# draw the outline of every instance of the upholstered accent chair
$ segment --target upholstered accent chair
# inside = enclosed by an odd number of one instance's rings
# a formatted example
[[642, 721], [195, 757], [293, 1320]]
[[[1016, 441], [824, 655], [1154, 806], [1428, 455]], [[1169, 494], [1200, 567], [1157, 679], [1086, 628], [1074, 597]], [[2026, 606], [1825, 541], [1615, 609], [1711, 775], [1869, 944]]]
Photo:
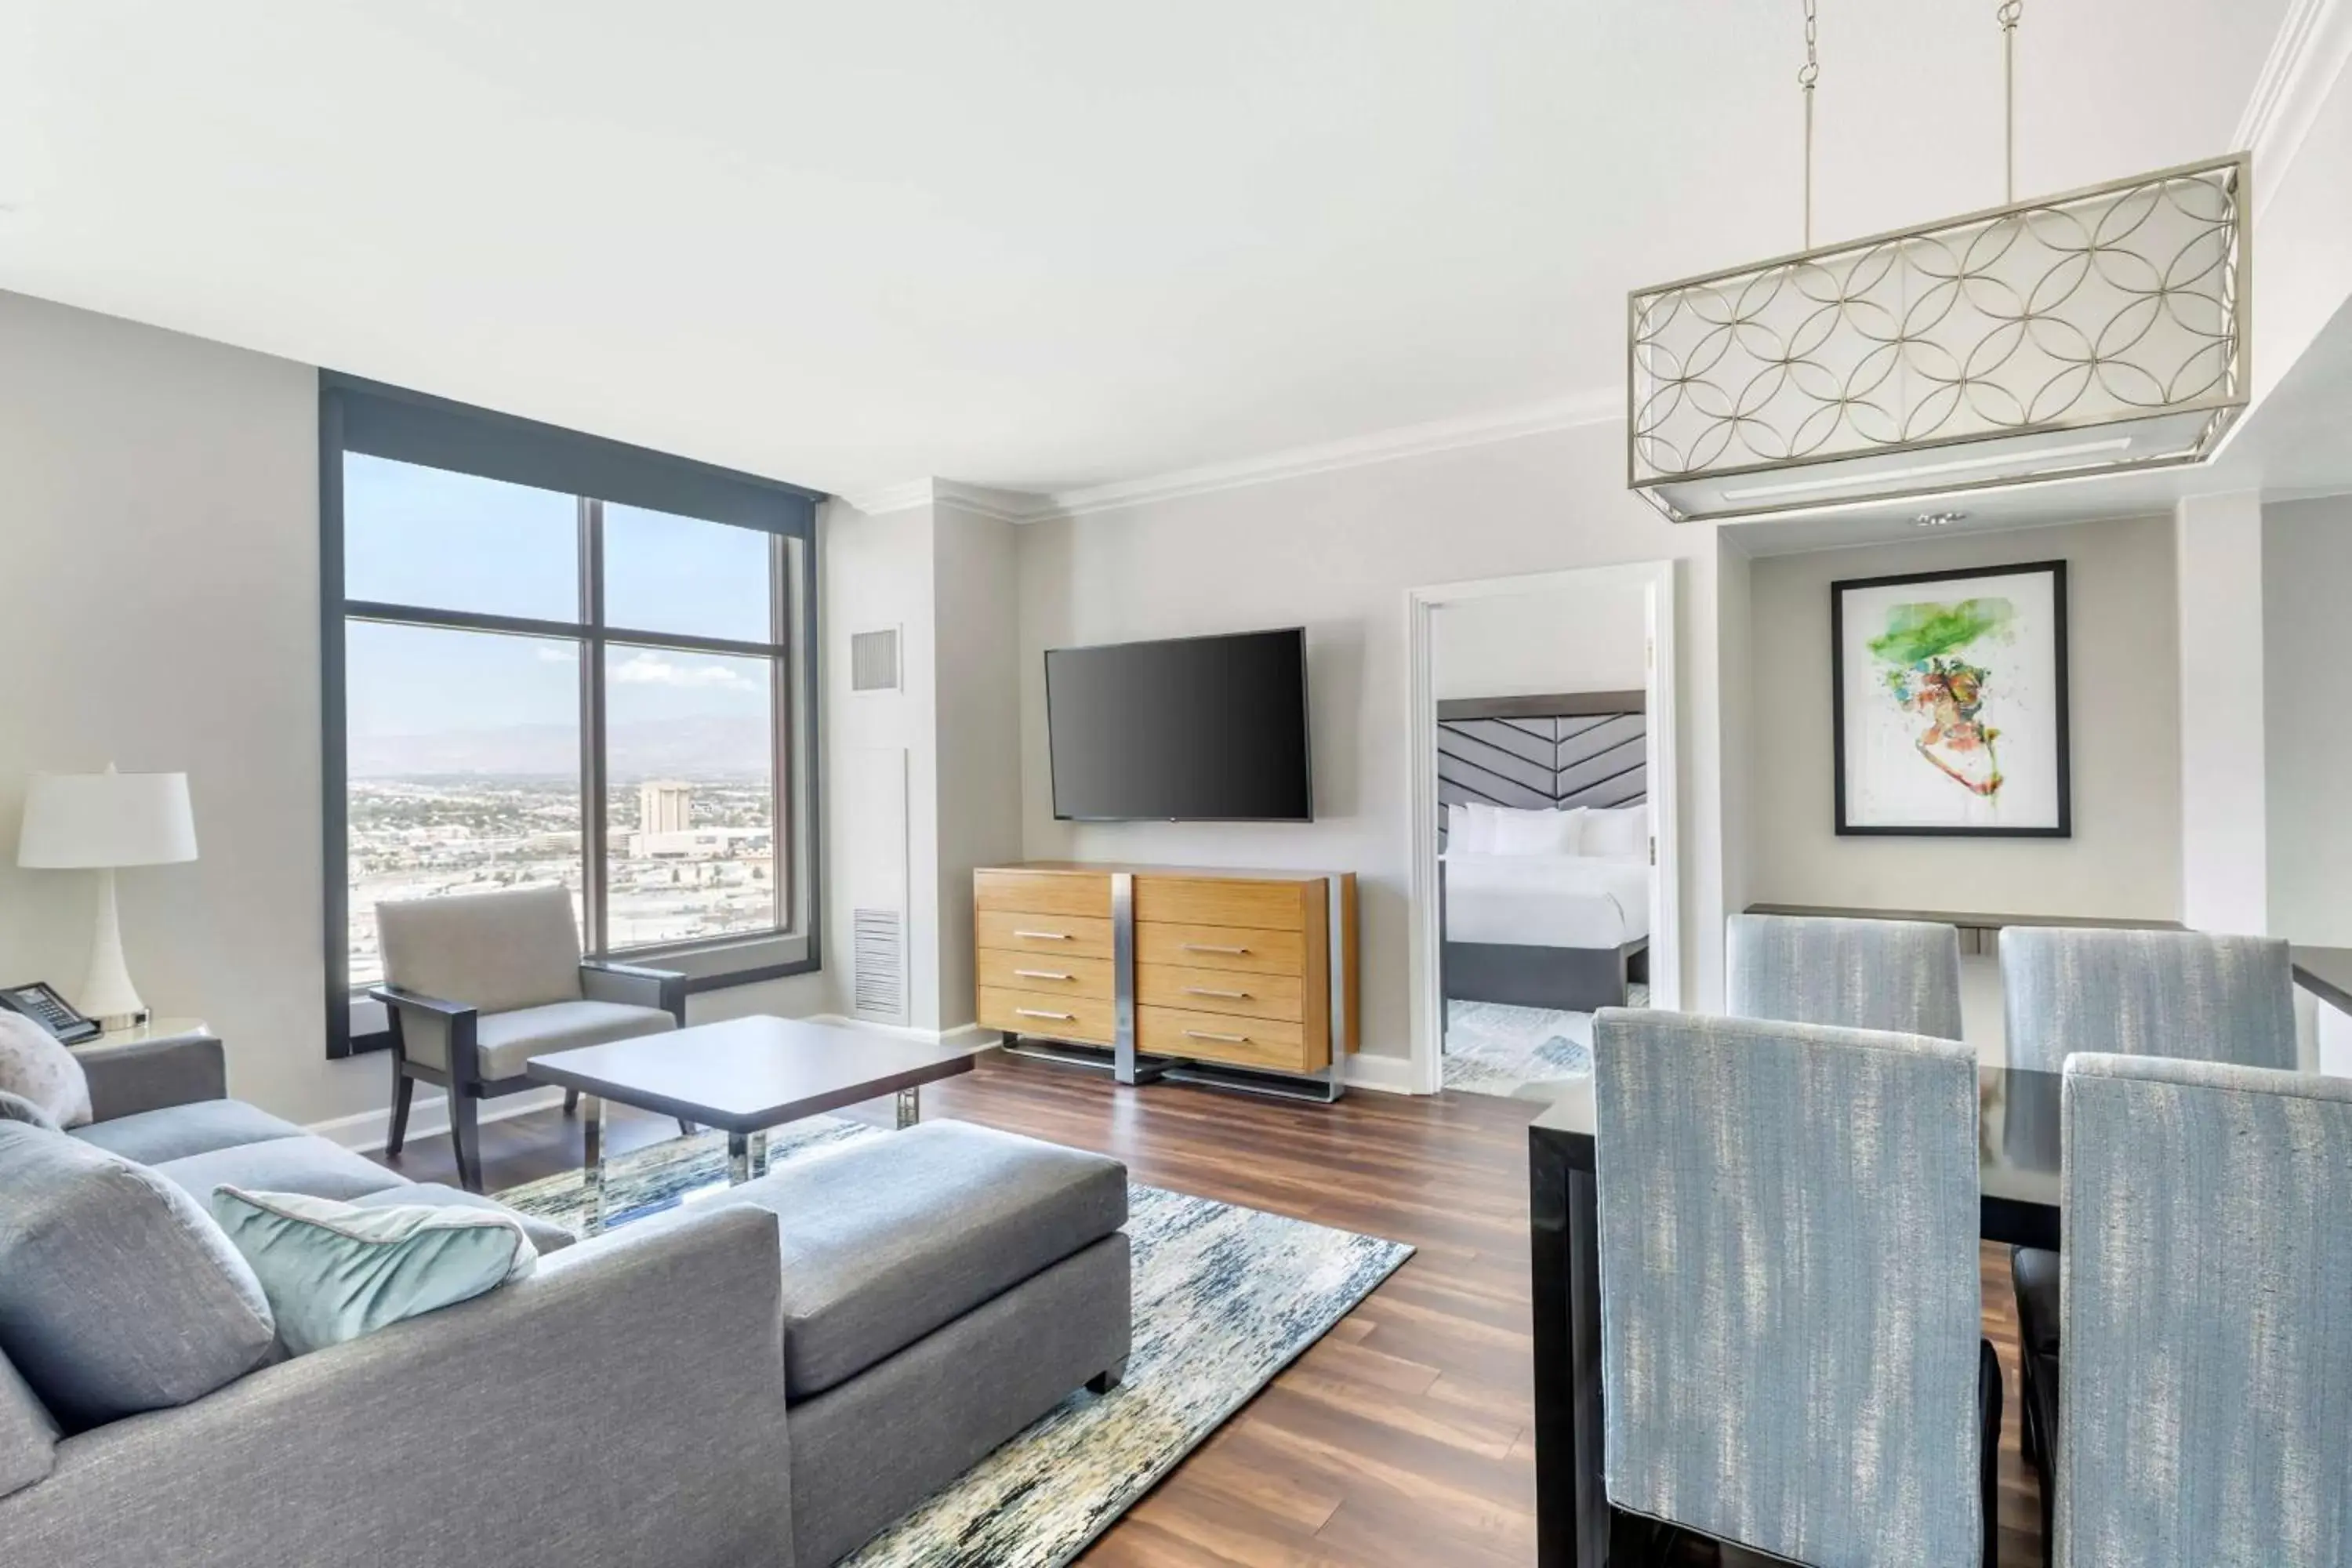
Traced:
[[[2280, 1070], [2296, 1064], [2294, 984], [2285, 941], [2193, 931], [2009, 927], [2000, 935], [2008, 1059], [2011, 1066], [2057, 1073], [2072, 1055], [2086, 1053], [2230, 1062]], [[2053, 1541], [2057, 1479], [2049, 1459], [2058, 1425], [2062, 1300], [2060, 1258], [2045, 1250], [2018, 1247], [2011, 1255], [2021, 1345], [2021, 1431], [2025, 1456], [2041, 1476], [2046, 1550]]]
[[1956, 928], [1945, 924], [1883, 920], [1738, 914], [1727, 923], [1728, 1011], [1734, 1016], [1908, 1033], [1949, 1040], [1961, 1037], [1959, 949]]
[[1606, 1490], [1612, 1507], [1816, 1568], [1942, 1568], [1994, 1558], [1993, 1493], [2000, 1400], [2000, 1367], [1979, 1333], [1977, 1077], [1974, 1053], [1954, 1040], [1780, 1022], [1608, 1009], [1595, 1022], [1596, 1151]]
[[[683, 1027], [685, 977], [680, 973], [582, 957], [570, 894], [555, 885], [490, 893], [382, 902], [375, 907], [385, 981], [368, 994], [386, 1005], [395, 1068], [387, 1154], [398, 1154], [404, 1145], [414, 1087], [420, 1080], [445, 1088], [461, 1183], [468, 1192], [482, 1190], [478, 1127], [478, 1101], [535, 1088], [524, 1067], [536, 1055]], [[566, 1114], [576, 1112], [578, 1095], [565, 1096]]]
[[2352, 1424], [2352, 1081], [2239, 1065], [2093, 1054], [2067, 1059], [2062, 1110], [2066, 1155], [2063, 1302], [2064, 1435], [2058, 1444], [2057, 1560], [2063, 1568], [2169, 1563], [2211, 1568], [2316, 1568], [2352, 1562], [2352, 1470], [2344, 1449]]

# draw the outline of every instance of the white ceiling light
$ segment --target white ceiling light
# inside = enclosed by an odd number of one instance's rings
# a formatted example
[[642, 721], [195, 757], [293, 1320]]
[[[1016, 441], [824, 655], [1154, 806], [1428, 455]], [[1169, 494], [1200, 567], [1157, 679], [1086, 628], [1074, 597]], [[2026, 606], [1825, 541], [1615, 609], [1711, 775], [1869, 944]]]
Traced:
[[1804, 251], [1788, 257], [1633, 292], [1629, 310], [1629, 483], [1672, 521], [1725, 521], [2205, 460], [2249, 400], [2251, 160], [2242, 153], [2030, 202], [2013, 199], [2013, 49], [2021, 0], [1997, 6], [2010, 95], [2009, 205], [1817, 249], [1811, 239], [1811, 109], [1816, 79], [1814, 0], [1806, 0]]

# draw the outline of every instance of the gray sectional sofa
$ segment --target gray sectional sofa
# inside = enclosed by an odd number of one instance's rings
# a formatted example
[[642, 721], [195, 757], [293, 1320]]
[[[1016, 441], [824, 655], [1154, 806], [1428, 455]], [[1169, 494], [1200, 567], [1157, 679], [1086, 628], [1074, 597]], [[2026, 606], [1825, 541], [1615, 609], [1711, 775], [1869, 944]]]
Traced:
[[139, 1334], [142, 1285], [58, 1311], [33, 1293], [115, 1273], [98, 1175], [123, 1177], [103, 1150], [184, 1188], [201, 1208], [220, 1182], [373, 1203], [489, 1204], [454, 1188], [416, 1184], [226, 1096], [221, 1043], [197, 1040], [84, 1052], [97, 1121], [69, 1134], [0, 1121], [0, 1535], [9, 1562], [99, 1568], [470, 1562], [568, 1567], [832, 1563], [1080, 1387], [1115, 1384], [1129, 1352], [1131, 1309], [1125, 1171], [1116, 1161], [946, 1121], [804, 1157], [719, 1198], [576, 1244], [557, 1226], [525, 1221], [544, 1255], [535, 1273], [487, 1296], [298, 1358], [271, 1351], [258, 1367], [180, 1404], [92, 1423], [72, 1415], [76, 1347], [126, 1344], [164, 1364], [189, 1347]]

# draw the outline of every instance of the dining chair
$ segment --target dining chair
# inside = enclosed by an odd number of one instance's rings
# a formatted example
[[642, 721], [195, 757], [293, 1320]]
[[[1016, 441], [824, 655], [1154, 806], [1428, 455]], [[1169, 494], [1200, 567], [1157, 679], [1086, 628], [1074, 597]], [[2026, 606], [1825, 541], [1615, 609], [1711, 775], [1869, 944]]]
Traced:
[[1948, 1039], [1961, 1037], [1959, 951], [1957, 930], [1948, 923], [1738, 913], [1727, 922], [1728, 1012], [1734, 1016], [1902, 1032]]
[[2066, 1155], [2062, 1303], [2063, 1436], [2058, 1445], [2057, 1562], [2064, 1568], [2105, 1568], [2110, 1564], [2196, 1564], [2200, 1568], [2324, 1568], [2352, 1562], [2352, 1469], [2344, 1449], [2352, 1424], [2352, 1081], [2241, 1065], [2081, 1053], [2066, 1060], [2061, 1112]]
[[[2077, 1052], [2219, 1061], [2284, 1070], [2296, 1065], [2294, 985], [2285, 941], [2209, 932], [2011, 926], [1999, 939], [2009, 1065], [2056, 1073]], [[2012, 1248], [2011, 1266], [2021, 1338], [2021, 1428], [2025, 1457], [2041, 1477], [2046, 1561], [2050, 1558], [2057, 1486], [2049, 1457], [2059, 1422], [2058, 1373], [2063, 1337], [2060, 1258], [2042, 1248]]]
[[1991, 1347], [1979, 1337], [1978, 1083], [1974, 1053], [1954, 1040], [1790, 1023], [1608, 1008], [1596, 1016], [1594, 1093], [1605, 1486], [1610, 1505], [1674, 1527], [1819, 1568], [1941, 1568], [1994, 1558], [1994, 1494], [2001, 1384]]

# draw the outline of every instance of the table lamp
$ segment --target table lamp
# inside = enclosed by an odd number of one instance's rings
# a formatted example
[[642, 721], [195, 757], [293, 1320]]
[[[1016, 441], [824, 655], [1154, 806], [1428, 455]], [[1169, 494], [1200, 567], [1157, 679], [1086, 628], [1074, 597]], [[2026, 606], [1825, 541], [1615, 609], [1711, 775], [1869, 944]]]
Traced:
[[88, 975], [73, 999], [78, 1009], [112, 1029], [142, 1022], [148, 1014], [124, 966], [113, 876], [117, 868], [191, 861], [198, 857], [185, 773], [120, 773], [110, 764], [104, 773], [33, 774], [26, 793], [17, 861], [25, 868], [97, 868], [100, 873], [100, 899]]

